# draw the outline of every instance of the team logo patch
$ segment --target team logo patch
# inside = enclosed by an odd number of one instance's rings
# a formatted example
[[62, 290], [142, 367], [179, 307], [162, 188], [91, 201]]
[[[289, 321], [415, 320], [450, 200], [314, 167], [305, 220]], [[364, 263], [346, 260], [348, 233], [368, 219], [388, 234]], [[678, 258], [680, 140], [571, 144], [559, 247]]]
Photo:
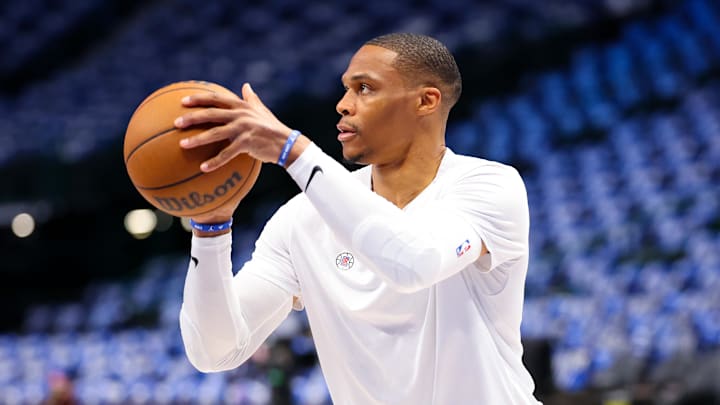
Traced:
[[336, 265], [338, 269], [346, 271], [352, 268], [354, 264], [354, 256], [349, 252], [341, 252], [336, 258]]
[[465, 241], [456, 248], [456, 254], [458, 258], [462, 256], [466, 252], [470, 250], [471, 248], [470, 241], [466, 239]]

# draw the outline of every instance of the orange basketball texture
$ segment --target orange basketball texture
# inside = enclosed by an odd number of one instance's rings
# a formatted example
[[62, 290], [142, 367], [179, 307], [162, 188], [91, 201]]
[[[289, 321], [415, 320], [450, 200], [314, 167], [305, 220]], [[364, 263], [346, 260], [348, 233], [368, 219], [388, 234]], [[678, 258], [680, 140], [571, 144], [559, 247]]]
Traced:
[[129, 120], [124, 139], [124, 161], [130, 179], [137, 190], [153, 206], [171, 215], [179, 217], [189, 217], [209, 212], [231, 199], [244, 197], [254, 185], [259, 175], [262, 162], [246, 154], [241, 154], [225, 165], [211, 172], [205, 173], [198, 168], [202, 162], [216, 155], [230, 143], [224, 141], [189, 149], [183, 149], [178, 145], [181, 139], [198, 134], [214, 125], [210, 124], [180, 129], [175, 128], [173, 123], [176, 118], [197, 108], [184, 107], [180, 100], [187, 95], [204, 92], [233, 93], [222, 85], [201, 81], [183, 81], [173, 83], [158, 89], [146, 97], [138, 106]]

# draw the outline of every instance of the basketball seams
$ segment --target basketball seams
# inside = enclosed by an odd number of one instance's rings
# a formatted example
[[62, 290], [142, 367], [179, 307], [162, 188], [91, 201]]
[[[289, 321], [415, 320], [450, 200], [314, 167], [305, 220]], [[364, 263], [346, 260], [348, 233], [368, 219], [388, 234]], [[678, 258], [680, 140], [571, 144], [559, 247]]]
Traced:
[[177, 128], [173, 127], [168, 129], [163, 130], [155, 134], [150, 136], [134, 147], [128, 154], [125, 161], [125, 164], [128, 164], [131, 158], [135, 152], [150, 141], [156, 138], [167, 134], [173, 132]]
[[136, 185], [137, 188], [143, 190], [147, 191], [160, 190], [167, 188], [176, 186], [184, 183], [200, 176], [204, 174], [204, 172], [200, 171], [184, 179], [179, 180], [169, 184], [158, 186], [148, 187]]
[[[184, 90], [199, 90], [214, 93], [217, 91], [207, 87], [194, 87], [190, 86], [188, 87], [173, 88], [163, 91], [159, 91], [155, 94], [150, 96], [145, 100], [137, 107], [136, 112], [140, 110], [141, 108], [154, 99], [161, 96], [172, 92]], [[172, 86], [169, 85], [165, 87]]]
[[[130, 151], [126, 160], [125, 163], [126, 168], [130, 169], [133, 165], [133, 163], [136, 159], [130, 159], [135, 156], [139, 156], [137, 159], [143, 159], [142, 152], [144, 147], [152, 147], [150, 143], [154, 141], [162, 142], [161, 137], [169, 135], [171, 136], [178, 132], [182, 132], [183, 130], [174, 127], [161, 131], [148, 137]], [[147, 190], [158, 190], [182, 184], [204, 173], [200, 172], [196, 172], [189, 176], [179, 180], [172, 180], [172, 183], [168, 183], [160, 186], [139, 186], [134, 180], [133, 183], [138, 189]]]
[[[172, 92], [186, 90], [195, 90], [206, 91], [214, 94], [217, 91], [209, 87], [190, 86], [174, 88], [169, 88], [179, 83], [174, 83], [166, 86], [167, 90], [158, 90], [153, 95], [149, 96], [138, 106], [133, 114], [133, 117], [147, 104], [154, 99]], [[130, 151], [125, 159], [126, 164], [129, 162], [130, 158], [136, 150], [149, 141], [154, 138], [162, 135], [175, 129], [174, 127], [159, 132], [149, 137], [136, 146]]]

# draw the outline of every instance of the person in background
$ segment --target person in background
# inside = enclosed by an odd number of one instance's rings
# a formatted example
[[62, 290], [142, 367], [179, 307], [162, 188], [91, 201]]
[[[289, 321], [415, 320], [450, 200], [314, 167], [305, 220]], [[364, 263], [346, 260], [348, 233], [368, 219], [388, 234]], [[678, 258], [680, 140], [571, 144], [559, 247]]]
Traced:
[[57, 371], [51, 371], [48, 376], [48, 380], [49, 391], [47, 397], [42, 403], [42, 405], [76, 405], [78, 402], [75, 395], [73, 382], [70, 376], [63, 372]]

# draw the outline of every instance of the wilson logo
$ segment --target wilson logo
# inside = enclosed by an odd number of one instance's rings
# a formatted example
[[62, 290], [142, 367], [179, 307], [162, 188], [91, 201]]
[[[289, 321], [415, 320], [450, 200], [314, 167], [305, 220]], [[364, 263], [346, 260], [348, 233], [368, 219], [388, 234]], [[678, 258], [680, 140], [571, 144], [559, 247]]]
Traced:
[[162, 197], [152, 196], [165, 211], [178, 212], [195, 209], [211, 203], [217, 198], [223, 197], [225, 195], [232, 192], [235, 187], [240, 184], [243, 178], [241, 174], [235, 170], [227, 180], [213, 189], [211, 193], [204, 193], [192, 192], [185, 196], [177, 197]]

